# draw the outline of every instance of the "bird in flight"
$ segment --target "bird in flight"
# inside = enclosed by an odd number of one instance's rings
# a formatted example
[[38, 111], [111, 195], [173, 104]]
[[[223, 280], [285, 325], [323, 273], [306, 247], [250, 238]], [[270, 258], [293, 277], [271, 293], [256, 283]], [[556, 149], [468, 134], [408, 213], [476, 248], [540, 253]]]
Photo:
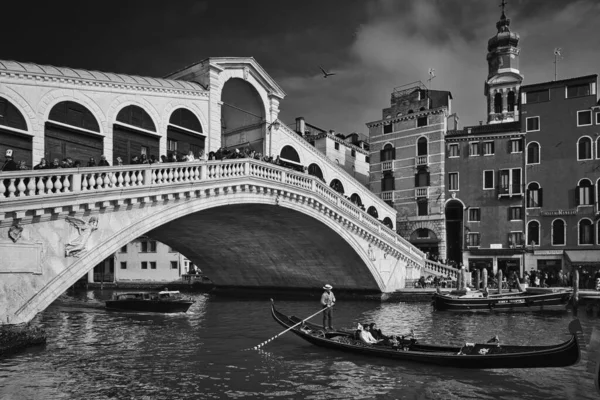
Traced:
[[326, 78], [329, 76], [335, 75], [335, 73], [331, 73], [327, 72], [320, 66], [319, 67], [323, 74], [323, 77]]

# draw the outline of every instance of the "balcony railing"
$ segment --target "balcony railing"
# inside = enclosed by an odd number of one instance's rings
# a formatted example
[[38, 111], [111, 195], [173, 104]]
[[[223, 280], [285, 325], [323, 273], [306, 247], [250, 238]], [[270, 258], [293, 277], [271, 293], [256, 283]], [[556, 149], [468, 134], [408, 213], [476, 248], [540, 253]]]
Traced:
[[386, 191], [381, 193], [381, 199], [387, 202], [388, 201], [392, 201], [393, 203], [394, 198], [393, 194], [395, 193], [392, 191]]
[[429, 197], [429, 187], [421, 187], [419, 188], [415, 188], [415, 197], [418, 198], [425, 198]]
[[521, 196], [523, 195], [522, 190], [522, 185], [520, 184], [510, 184], [512, 185], [499, 186], [498, 189], [498, 195], [499, 197], [504, 196], [512, 197], [513, 196]]
[[385, 161], [383, 162], [382, 163], [382, 171], [393, 171], [393, 161]]
[[420, 155], [415, 158], [415, 165], [416, 167], [421, 166], [427, 166], [429, 163], [429, 155]]

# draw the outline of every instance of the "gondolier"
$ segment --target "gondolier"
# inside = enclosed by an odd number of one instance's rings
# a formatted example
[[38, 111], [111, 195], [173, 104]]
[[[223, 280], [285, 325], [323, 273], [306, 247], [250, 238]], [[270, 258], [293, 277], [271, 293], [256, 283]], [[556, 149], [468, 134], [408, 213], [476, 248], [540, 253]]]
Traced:
[[321, 300], [321, 304], [323, 308], [327, 308], [323, 312], [323, 329], [326, 330], [328, 329], [333, 330], [332, 321], [333, 315], [332, 310], [333, 304], [334, 306], [336, 300], [334, 295], [332, 291], [332, 287], [330, 284], [326, 284], [323, 288], [325, 291], [322, 295]]

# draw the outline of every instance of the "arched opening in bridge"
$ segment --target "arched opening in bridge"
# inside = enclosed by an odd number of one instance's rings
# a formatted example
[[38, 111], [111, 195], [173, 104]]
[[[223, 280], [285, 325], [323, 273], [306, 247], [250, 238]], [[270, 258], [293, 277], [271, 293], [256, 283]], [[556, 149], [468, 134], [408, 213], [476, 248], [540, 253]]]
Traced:
[[280, 156], [280, 165], [302, 172], [304, 171], [304, 167], [301, 163], [298, 153], [292, 146], [286, 145], [281, 149]]
[[411, 233], [409, 241], [423, 252], [427, 253], [431, 256], [439, 257], [439, 240], [436, 234], [432, 230], [425, 228], [419, 228]]
[[[447, 258], [457, 263], [462, 262], [463, 225], [463, 204], [457, 200], [450, 200], [446, 205], [445, 211], [446, 221], [446, 234], [447, 254]], [[467, 235], [471, 232], [464, 232]]]
[[103, 138], [100, 134], [100, 128], [97, 119], [86, 107], [78, 103], [70, 101], [64, 101], [55, 105], [50, 111], [48, 119], [45, 124], [44, 140], [46, 161], [50, 163], [55, 159], [61, 161], [69, 157], [75, 163], [80, 162], [82, 166], [87, 166], [91, 159], [97, 164], [103, 152]]
[[172, 113], [169, 120], [169, 124], [167, 128], [167, 148], [171, 148], [170, 153], [175, 154], [178, 159], [188, 155], [191, 151], [194, 158], [198, 158], [203, 154], [205, 146], [205, 136], [200, 122], [197, 116], [189, 110], [184, 108], [179, 108]]
[[319, 178], [320, 179], [324, 182], [325, 182], [321, 168], [316, 164], [313, 163], [309, 165], [308, 170], [308, 174]]
[[243, 79], [235, 78], [231, 78], [224, 84], [221, 95], [221, 146], [230, 150], [242, 147], [250, 147], [251, 150], [268, 154], [270, 149], [264, 149], [264, 142], [266, 130], [265, 121], [265, 106], [257, 90], [249, 83]]
[[358, 194], [357, 193], [353, 193], [350, 198], [353, 204], [357, 205], [358, 207], [362, 207], [363, 205], [362, 200]]
[[371, 206], [367, 209], [367, 213], [373, 217], [377, 219], [379, 218], [377, 209], [373, 206]]
[[385, 217], [383, 220], [383, 224], [387, 226], [389, 228], [393, 230], [394, 228], [392, 220], [388, 217]]
[[4, 98], [0, 97], [0, 155], [5, 156], [7, 148], [13, 150], [13, 160], [17, 163], [24, 161], [29, 168], [33, 165], [32, 154], [32, 136], [27, 133], [27, 124], [22, 114], [11, 102]]
[[337, 179], [333, 179], [330, 183], [330, 187], [334, 189], [337, 192], [343, 195], [345, 192], [344, 188], [341, 182]]
[[121, 158], [123, 164], [137, 164], [143, 159], [149, 159], [152, 157], [159, 159], [159, 141], [160, 137], [150, 116], [145, 110], [138, 106], [134, 105], [129, 105], [120, 110], [113, 125], [113, 160], [115, 165], [117, 165], [117, 157]]

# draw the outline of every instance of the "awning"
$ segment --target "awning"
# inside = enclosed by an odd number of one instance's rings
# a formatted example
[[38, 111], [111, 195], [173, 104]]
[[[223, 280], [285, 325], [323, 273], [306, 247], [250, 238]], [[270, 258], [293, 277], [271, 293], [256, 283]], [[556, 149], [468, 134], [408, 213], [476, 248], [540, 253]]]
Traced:
[[591, 264], [600, 265], [600, 250], [568, 250], [564, 252], [568, 261], [572, 264], [578, 264], [587, 265]]

